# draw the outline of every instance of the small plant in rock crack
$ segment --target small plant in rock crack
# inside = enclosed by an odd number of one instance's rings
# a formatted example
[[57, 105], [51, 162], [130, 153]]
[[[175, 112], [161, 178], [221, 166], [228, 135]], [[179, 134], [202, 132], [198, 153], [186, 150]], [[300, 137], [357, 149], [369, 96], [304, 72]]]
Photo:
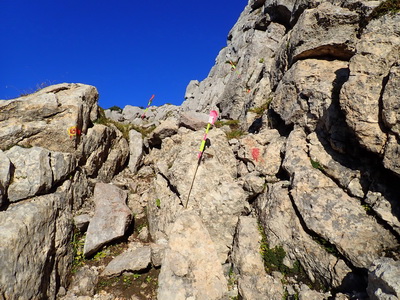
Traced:
[[79, 232], [74, 232], [71, 244], [73, 249], [74, 256], [73, 265], [73, 272], [77, 271], [78, 267], [84, 264], [85, 263], [85, 259], [83, 249], [85, 241], [85, 235], [83, 235]]
[[156, 204], [157, 208], [161, 208], [161, 201], [158, 197], [156, 200]]
[[233, 267], [231, 267], [229, 271], [228, 285], [228, 289], [231, 290], [237, 285], [237, 276], [235, 272], [233, 271]]
[[324, 167], [317, 161], [312, 160], [314, 159], [310, 159], [311, 164], [313, 168], [318, 169], [322, 171], [324, 170]]
[[269, 97], [262, 105], [258, 107], [251, 108], [247, 111], [252, 112], [257, 114], [257, 116], [261, 116], [265, 113], [264, 112], [268, 110], [271, 102], [272, 102], [273, 98], [271, 97]]

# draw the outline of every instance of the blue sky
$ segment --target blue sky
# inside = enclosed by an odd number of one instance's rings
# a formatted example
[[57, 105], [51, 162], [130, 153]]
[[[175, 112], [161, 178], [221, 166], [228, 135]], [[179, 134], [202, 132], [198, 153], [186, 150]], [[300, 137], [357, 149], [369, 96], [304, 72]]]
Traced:
[[90, 84], [96, 86], [100, 95], [99, 105], [106, 108], [116, 105], [122, 108], [126, 105], [146, 106], [151, 95], [155, 94], [153, 105], [169, 103], [180, 105], [184, 99], [185, 88], [191, 79], [203, 80], [208, 74], [220, 49], [226, 46], [228, 33], [247, 4], [247, 0], [213, 0], [191, 1], [184, 0], [154, 1], [121, 0], [117, 1], [103, 0], [51, 0], [0, 0], [0, 99], [10, 99], [18, 96], [22, 93], [32, 92], [41, 84], [53, 84], [65, 82]]

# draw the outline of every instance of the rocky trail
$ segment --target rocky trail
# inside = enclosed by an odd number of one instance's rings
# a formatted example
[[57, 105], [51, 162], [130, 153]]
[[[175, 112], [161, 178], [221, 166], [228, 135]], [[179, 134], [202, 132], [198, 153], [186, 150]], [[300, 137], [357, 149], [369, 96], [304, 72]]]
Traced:
[[[131, 106], [104, 110], [98, 106], [98, 92], [94, 86], [71, 83], [53, 85], [16, 99], [0, 100], [0, 300], [48, 299], [79, 300], [99, 299], [220, 300], [248, 299], [290, 300], [400, 299], [400, 112], [400, 6], [397, 1], [360, 1], [352, 0], [312, 1], [250, 0], [228, 36], [227, 46], [220, 51], [207, 79], [189, 82], [182, 105], [149, 106], [144, 119], [142, 108]], [[205, 150], [198, 165], [197, 157], [211, 110], [217, 110], [219, 118], [208, 132]]]

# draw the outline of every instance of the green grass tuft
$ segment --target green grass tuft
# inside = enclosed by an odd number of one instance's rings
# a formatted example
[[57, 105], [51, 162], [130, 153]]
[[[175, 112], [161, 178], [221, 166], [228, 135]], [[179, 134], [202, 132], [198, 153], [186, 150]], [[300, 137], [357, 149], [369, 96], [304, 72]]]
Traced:
[[149, 135], [155, 128], [155, 126], [151, 126], [147, 128], [145, 128], [131, 124], [127, 124], [119, 122], [106, 118], [105, 113], [103, 108], [99, 107], [99, 118], [93, 123], [97, 124], [101, 124], [107, 126], [111, 126], [111, 124], [115, 126], [122, 134], [125, 139], [129, 141], [129, 131], [133, 129], [141, 133], [143, 137], [145, 137]]
[[257, 116], [261, 116], [265, 113], [264, 112], [268, 110], [271, 102], [272, 102], [273, 98], [271, 97], [269, 98], [268, 98], [266, 102], [261, 105], [262, 106], [252, 108], [248, 110], [248, 112], [252, 112], [257, 114]]

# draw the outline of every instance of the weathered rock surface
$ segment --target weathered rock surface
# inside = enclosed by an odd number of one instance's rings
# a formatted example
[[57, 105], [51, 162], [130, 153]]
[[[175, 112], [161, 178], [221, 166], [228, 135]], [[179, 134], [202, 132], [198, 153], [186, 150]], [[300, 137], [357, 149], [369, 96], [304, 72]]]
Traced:
[[314, 131], [319, 123], [324, 122], [328, 111], [332, 103], [332, 97], [335, 87], [335, 81], [341, 81], [348, 76], [348, 63], [344, 61], [328, 61], [313, 59], [299, 60], [288, 70], [280, 81], [276, 90], [274, 99], [271, 104], [272, 109], [279, 114], [286, 124], [295, 124], [306, 128], [311, 131]]
[[154, 200], [149, 203], [150, 232], [154, 239], [158, 231], [168, 235], [169, 225], [174, 221], [177, 214], [188, 201], [188, 208], [197, 211], [215, 243], [222, 263], [227, 260], [227, 256], [232, 245], [232, 241], [238, 217], [248, 205], [245, 192], [235, 180], [237, 172], [236, 162], [233, 152], [230, 148], [224, 133], [218, 129], [214, 129], [209, 132], [210, 147], [206, 149], [203, 159], [198, 168], [195, 181], [188, 200], [189, 191], [196, 167], [198, 143], [203, 136], [203, 132], [188, 132], [184, 134], [175, 136], [175, 141], [171, 139], [163, 140], [161, 150], [154, 148], [150, 154], [152, 161], [159, 166], [158, 161], [164, 159], [165, 163], [159, 167], [159, 172], [163, 175], [157, 176], [156, 187], [156, 199], [161, 200], [158, 208]]
[[193, 112], [189, 111], [187, 112], [183, 112], [180, 117], [179, 121], [179, 125], [182, 126], [186, 127], [193, 130], [199, 130], [203, 128], [207, 125], [208, 121], [209, 118], [207, 114], [203, 113]]
[[237, 228], [233, 250], [232, 261], [234, 268], [239, 275], [238, 280], [238, 287], [240, 296], [244, 299], [265, 299], [278, 300], [282, 299], [284, 292], [283, 286], [280, 280], [266, 274], [264, 264], [259, 249], [261, 242], [261, 237], [258, 228], [257, 220], [252, 217], [240, 217]]
[[47, 193], [52, 187], [63, 179], [75, 169], [76, 163], [73, 156], [67, 153], [56, 152], [52, 152], [40, 147], [24, 148], [16, 146], [5, 152], [13, 167], [13, 174], [12, 181], [8, 188], [8, 198], [10, 202], [12, 202], [34, 196], [34, 195]]
[[284, 150], [285, 139], [280, 136], [277, 130], [264, 130], [258, 134], [245, 136], [240, 139], [240, 147], [237, 154], [240, 159], [246, 162], [249, 167], [249, 164], [254, 165], [255, 170], [264, 175], [271, 178], [276, 176], [280, 169], [282, 161], [281, 155]]
[[165, 253], [159, 277], [158, 299], [170, 300], [189, 299], [187, 298], [200, 299], [221, 299], [227, 291], [227, 284], [217, 253], [215, 246], [206, 228], [199, 217], [195, 214], [191, 212], [185, 212], [177, 218], [171, 229], [168, 246]]
[[398, 278], [400, 278], [400, 261], [395, 261], [389, 258], [380, 258], [373, 263], [369, 270], [368, 277], [368, 287], [367, 289], [369, 297], [373, 300], [378, 299], [398, 299], [400, 296], [400, 284]]
[[176, 134], [178, 132], [178, 128], [179, 128], [177, 119], [173, 118], [169, 118], [168, 120], [162, 121], [160, 125], [155, 128], [152, 132], [149, 138], [149, 143], [153, 146], [158, 146], [160, 145], [162, 140], [166, 138]]
[[11, 176], [10, 172], [11, 164], [9, 159], [4, 153], [1, 149], [0, 152], [0, 207], [2, 206], [6, 199], [6, 195]]
[[143, 154], [143, 140], [142, 135], [138, 132], [132, 129], [129, 133], [129, 148], [130, 152], [129, 161], [129, 168], [132, 173], [136, 173], [142, 158]]
[[25, 147], [38, 146], [54, 151], [67, 152], [72, 152], [76, 146], [80, 139], [79, 133], [71, 138], [68, 131], [70, 127], [75, 127], [80, 130], [81, 134], [86, 134], [87, 130], [92, 122], [97, 118], [97, 104], [98, 94], [95, 87], [81, 84], [68, 84], [64, 83], [47, 87], [33, 94], [10, 100], [0, 100], [0, 121], [2, 129], [0, 132], [0, 146], [3, 151], [17, 144]]
[[356, 46], [356, 52], [355, 56], [351, 58], [349, 67], [351, 75], [349, 79], [343, 86], [340, 97], [340, 103], [342, 108], [346, 114], [346, 121], [348, 125], [354, 132], [362, 146], [374, 153], [382, 154], [384, 150], [384, 146], [387, 140], [386, 133], [381, 129], [385, 127], [382, 121], [381, 108], [382, 102], [381, 98], [385, 91], [385, 87], [392, 67], [400, 61], [400, 37], [394, 32], [398, 32], [400, 17], [398, 14], [393, 16], [388, 15], [384, 17], [370, 22], [361, 36], [361, 40]]
[[[68, 290], [68, 294], [64, 297], [62, 299], [66, 300], [70, 299], [74, 299], [78, 297], [83, 297], [85, 296], [92, 300], [91, 297], [95, 295], [96, 286], [98, 282], [99, 272], [95, 267], [84, 266], [76, 272], [73, 276], [72, 281], [72, 288]], [[79, 298], [77, 299], [83, 299]]]
[[145, 270], [149, 266], [151, 262], [151, 250], [150, 246], [143, 246], [135, 249], [129, 249], [116, 257], [108, 264], [104, 270], [101, 275], [104, 276], [118, 276], [125, 272], [132, 272]]
[[132, 219], [132, 214], [126, 204], [127, 195], [126, 192], [111, 184], [97, 183], [95, 187], [94, 192], [95, 213], [89, 224], [84, 247], [84, 255], [89, 256], [93, 254], [104, 245], [112, 241], [124, 236], [125, 232], [128, 228]]
[[283, 166], [292, 175], [291, 186], [291, 196], [307, 227], [336, 246], [339, 251], [358, 267], [368, 267], [374, 259], [379, 258], [380, 253], [386, 248], [391, 248], [397, 245], [396, 239], [391, 233], [380, 226], [374, 219], [367, 215], [357, 199], [352, 198], [337, 186], [335, 182], [323, 175], [321, 171], [312, 167], [308, 157], [305, 145], [305, 135], [302, 130], [296, 129], [290, 135], [287, 142], [286, 155]]
[[290, 183], [282, 181], [281, 182], [268, 185], [268, 189], [262, 196], [258, 198], [256, 204], [260, 221], [264, 229], [270, 249], [279, 246], [283, 247], [287, 255], [284, 260], [291, 268], [296, 261], [303, 266], [307, 266], [306, 271], [311, 281], [326, 285], [337, 287], [341, 285], [345, 277], [352, 272], [350, 268], [346, 266], [344, 261], [329, 253], [320, 245], [306, 232], [296, 214], [295, 208], [292, 203], [288, 189]]
[[62, 193], [55, 193], [34, 198], [28, 202], [20, 203], [7, 210], [0, 213], [0, 235], [1, 239], [0, 252], [0, 266], [1, 270], [0, 277], [0, 289], [2, 297], [6, 299], [35, 299], [54, 298], [60, 284], [65, 286], [67, 273], [71, 262], [67, 255], [70, 254], [69, 241], [72, 228], [71, 215], [66, 209], [67, 197]]
[[[5, 300], [30, 299], [120, 299], [125, 267], [135, 261], [149, 274], [158, 273], [151, 266], [161, 267], [158, 299], [225, 299], [238, 296], [244, 299], [367, 299], [391, 299], [398, 298], [398, 270], [400, 235], [400, 200], [399, 58], [400, 54], [399, 13], [377, 15], [374, 9], [387, 1], [330, 0], [326, 1], [250, 0], [228, 36], [227, 47], [221, 49], [207, 78], [202, 81], [192, 80], [187, 88], [184, 102], [180, 108], [172, 105], [150, 106], [142, 120], [144, 109], [127, 105], [122, 111], [104, 111], [113, 121], [98, 118], [97, 92], [94, 87], [78, 84], [60, 84], [17, 99], [0, 100], [0, 298]], [[118, 266], [108, 273], [121, 283], [102, 291], [102, 284], [96, 285], [98, 274], [107, 267], [101, 260], [98, 267], [84, 268], [68, 287], [67, 280], [72, 260], [73, 216], [84, 214], [89, 217], [77, 227], [82, 233], [90, 216], [85, 252], [87, 256], [121, 236], [133, 251], [116, 258], [109, 267]], [[197, 155], [210, 109], [219, 111], [222, 128], [210, 130], [202, 159], [198, 165]], [[281, 267], [272, 267], [269, 259], [261, 260], [259, 227], [263, 234], [263, 250], [268, 243], [268, 253]], [[155, 131], [143, 138], [131, 130], [130, 145], [120, 130], [133, 127], [144, 134], [155, 127]], [[147, 243], [144, 258], [133, 253], [136, 241]], [[128, 230], [132, 218], [126, 200], [142, 229]], [[143, 282], [136, 290], [142, 292], [151, 285]], [[153, 290], [146, 298], [155, 298], [155, 284]], [[96, 185], [95, 206], [91, 198]], [[123, 295], [137, 300], [139, 295]], [[278, 248], [280, 257], [273, 257]]]
[[[272, 72], [273, 74], [272, 81], [275, 87], [287, 70], [289, 70], [296, 61], [313, 58], [327, 57], [345, 61], [349, 60], [354, 53], [354, 46], [358, 24], [359, 16], [358, 14], [347, 9], [326, 2], [320, 4], [318, 7], [306, 10], [301, 14], [297, 22], [293, 28], [286, 36], [285, 43], [281, 43], [280, 47], [275, 58], [275, 63], [276, 67]], [[329, 76], [329, 72], [321, 72]], [[322, 63], [329, 63], [322, 59]]]

